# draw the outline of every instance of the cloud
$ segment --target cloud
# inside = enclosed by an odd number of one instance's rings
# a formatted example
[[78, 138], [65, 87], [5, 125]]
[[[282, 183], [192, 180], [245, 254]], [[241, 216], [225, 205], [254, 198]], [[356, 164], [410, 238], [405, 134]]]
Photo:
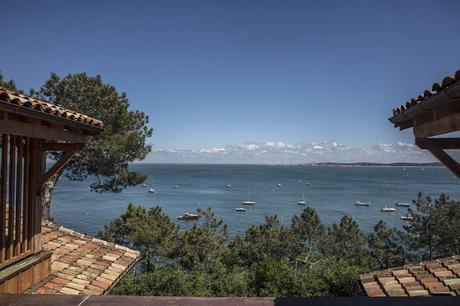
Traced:
[[241, 145], [228, 145], [224, 147], [204, 148], [193, 150], [168, 149], [154, 148], [145, 161], [150, 162], [195, 163], [250, 163], [273, 164], [307, 163], [318, 162], [431, 162], [435, 160], [429, 153], [421, 150], [413, 144], [400, 142], [394, 144], [382, 143], [377, 144], [368, 148], [353, 148], [337, 141], [331, 141], [326, 140], [318, 142], [309, 142], [294, 144], [290, 144], [283, 142], [270, 141], [266, 142], [254, 141], [245, 143]]

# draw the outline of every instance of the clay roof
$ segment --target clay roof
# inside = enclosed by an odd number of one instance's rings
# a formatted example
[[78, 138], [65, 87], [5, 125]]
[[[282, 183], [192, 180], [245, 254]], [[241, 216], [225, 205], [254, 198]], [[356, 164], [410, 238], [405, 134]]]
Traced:
[[422, 262], [418, 264], [410, 265], [383, 270], [360, 275], [361, 284], [365, 292], [369, 297], [398, 296], [424, 296], [447, 295], [460, 296], [460, 255], [429, 261]]
[[102, 128], [103, 124], [102, 121], [74, 111], [60, 107], [45, 101], [35, 99], [29, 96], [24, 95], [20, 93], [8, 90], [5, 88], [0, 86], [0, 101], [5, 102], [13, 106], [29, 110], [33, 110], [49, 116], [63, 119], [68, 120], [92, 127]]
[[[435, 83], [428, 89], [419, 95], [410, 99], [403, 104], [393, 109], [393, 116], [389, 120], [396, 125], [405, 119], [410, 119], [410, 117], [406, 115], [416, 108], [417, 104], [419, 106], [423, 104], [429, 100], [433, 100], [441, 98], [446, 98], [453, 101], [460, 97], [452, 97], [446, 92], [451, 88], [455, 86], [460, 86], [460, 70], [457, 70], [453, 75], [449, 75], [445, 77], [440, 81]], [[446, 93], [446, 97], [442, 96]], [[423, 111], [425, 109], [422, 107]]]
[[88, 236], [50, 222], [44, 222], [42, 225], [42, 235], [43, 249], [52, 252], [52, 274], [29, 291], [35, 294], [65, 294], [74, 295], [78, 294], [91, 295], [105, 294], [132, 268], [139, 258], [139, 252], [126, 247], [114, 244]]

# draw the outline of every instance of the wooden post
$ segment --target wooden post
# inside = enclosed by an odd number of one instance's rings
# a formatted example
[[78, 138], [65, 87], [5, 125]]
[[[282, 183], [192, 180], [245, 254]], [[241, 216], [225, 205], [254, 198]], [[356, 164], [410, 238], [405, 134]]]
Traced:
[[30, 208], [29, 204], [30, 200], [29, 194], [30, 188], [30, 139], [29, 137], [24, 137], [25, 141], [24, 148], [24, 174], [23, 197], [23, 208], [24, 206], [23, 213], [23, 232], [22, 241], [23, 241], [22, 245], [21, 252], [24, 252], [31, 249], [29, 242], [30, 233], [29, 228], [30, 212]]
[[7, 165], [8, 139], [8, 135], [2, 133], [2, 154], [1, 159], [2, 157], [1, 164], [1, 186], [0, 190], [1, 194], [0, 215], [1, 222], [0, 237], [1, 251], [0, 262], [3, 263], [6, 259], [6, 216], [7, 206], [6, 202], [7, 202], [6, 198], [7, 180]]
[[9, 186], [8, 197], [8, 246], [7, 257], [9, 260], [13, 258], [14, 254], [14, 229], [15, 217], [14, 213], [15, 191], [15, 182], [16, 148], [15, 141], [16, 143], [16, 136], [10, 135], [9, 152], [9, 178], [8, 182]]
[[31, 166], [31, 173], [30, 177], [31, 189], [31, 195], [32, 203], [28, 203], [32, 205], [31, 213], [33, 211], [33, 215], [31, 219], [32, 223], [32, 231], [31, 235], [32, 243], [32, 249], [34, 254], [40, 253], [41, 249], [41, 219], [42, 215], [41, 192], [41, 180], [43, 171], [46, 165], [46, 157], [43, 150], [43, 141], [40, 139], [33, 139], [32, 154], [33, 158], [33, 162]]
[[16, 183], [16, 200], [15, 198], [16, 217], [15, 224], [16, 222], [15, 237], [15, 241], [14, 256], [20, 255], [21, 251], [21, 228], [23, 225], [21, 221], [22, 207], [22, 191], [23, 169], [23, 137], [17, 135], [17, 148]]

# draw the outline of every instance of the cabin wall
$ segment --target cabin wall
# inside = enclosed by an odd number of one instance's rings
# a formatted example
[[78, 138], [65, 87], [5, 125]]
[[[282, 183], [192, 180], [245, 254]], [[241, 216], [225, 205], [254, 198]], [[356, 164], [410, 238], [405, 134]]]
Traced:
[[40, 282], [51, 274], [51, 252], [41, 252], [40, 254], [31, 256], [1, 271], [0, 272], [0, 293], [17, 294], [23, 293]]
[[[19, 278], [27, 278], [30, 273], [37, 277], [42, 277], [48, 273], [43, 272], [37, 273], [36, 268], [30, 267], [22, 272], [29, 257], [41, 254], [41, 179], [45, 164], [45, 155], [42, 149], [42, 140], [29, 137], [5, 134], [0, 134], [1, 145], [0, 156], [0, 279], [0, 286], [6, 286], [5, 292], [24, 289], [21, 284], [18, 288], [14, 285]], [[18, 269], [22, 271], [21, 274], [15, 274]], [[33, 281], [27, 281], [26, 284], [33, 283]]]

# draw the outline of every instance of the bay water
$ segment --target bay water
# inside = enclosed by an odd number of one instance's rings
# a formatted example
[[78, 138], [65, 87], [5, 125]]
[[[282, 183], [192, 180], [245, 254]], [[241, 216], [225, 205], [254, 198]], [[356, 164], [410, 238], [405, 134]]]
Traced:
[[[434, 196], [445, 193], [456, 199], [460, 199], [460, 181], [444, 167], [333, 167], [250, 165], [156, 164], [137, 163], [130, 166], [132, 170], [142, 172], [148, 176], [145, 184], [127, 188], [120, 193], [101, 193], [91, 192], [90, 187], [91, 180], [83, 181], [70, 181], [63, 176], [59, 181], [53, 194], [51, 214], [56, 223], [93, 236], [108, 223], [124, 212], [129, 202], [149, 207], [158, 206], [183, 228], [190, 228], [191, 222], [177, 221], [176, 216], [188, 212], [194, 212], [198, 208], [204, 209], [211, 207], [218, 218], [223, 219], [228, 225], [230, 235], [244, 232], [250, 225], [263, 223], [266, 215], [277, 214], [284, 224], [289, 224], [293, 215], [301, 213], [305, 206], [296, 205], [304, 197], [309, 206], [316, 208], [324, 224], [338, 223], [343, 215], [350, 215], [358, 222], [362, 230], [368, 233], [381, 218], [390, 226], [400, 227], [405, 223], [399, 218], [407, 213], [407, 208], [394, 206], [396, 202], [410, 203], [416, 196], [418, 192]], [[253, 206], [245, 206], [246, 212], [234, 211], [249, 197], [257, 203]], [[384, 206], [397, 207], [396, 213], [385, 213], [380, 211]], [[355, 201], [371, 202], [370, 207], [358, 207], [354, 205]], [[148, 188], [153, 188], [157, 193], [149, 193]]]

